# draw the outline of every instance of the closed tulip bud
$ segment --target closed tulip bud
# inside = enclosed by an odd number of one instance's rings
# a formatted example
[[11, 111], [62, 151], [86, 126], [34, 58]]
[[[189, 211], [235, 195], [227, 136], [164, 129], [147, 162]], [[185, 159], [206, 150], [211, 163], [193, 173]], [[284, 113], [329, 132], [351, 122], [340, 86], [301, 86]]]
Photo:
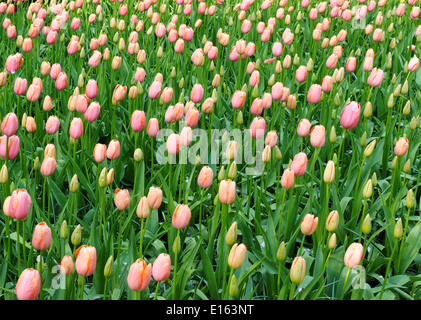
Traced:
[[46, 250], [50, 247], [51, 243], [51, 230], [45, 222], [41, 222], [35, 227], [32, 240], [32, 246], [37, 250]]
[[290, 273], [290, 279], [293, 284], [297, 285], [301, 283], [304, 279], [306, 270], [306, 263], [304, 258], [299, 256], [294, 259], [291, 266]]
[[266, 162], [264, 163], [270, 162], [271, 158], [271, 148], [268, 144], [267, 147], [266, 145], [262, 154], [262, 158], [263, 162]]
[[228, 264], [231, 268], [236, 269], [240, 268], [245, 260], [245, 256], [247, 251], [247, 247], [243, 244], [239, 244], [235, 243], [232, 247], [229, 254], [228, 259]]
[[178, 254], [180, 252], [181, 248], [181, 241], [179, 235], [177, 235], [173, 243], [172, 249], [173, 253]]
[[4, 163], [3, 165], [0, 172], [0, 183], [5, 184], [8, 180], [8, 169], [6, 165]]
[[225, 167], [223, 166], [222, 165], [218, 174], [218, 180], [220, 181], [224, 179], [225, 177]]
[[227, 232], [226, 236], [225, 237], [225, 241], [228, 246], [231, 246], [235, 244], [237, 240], [237, 222], [235, 221], [231, 226]]
[[362, 230], [362, 232], [366, 235], [367, 235], [371, 232], [372, 228], [372, 226], [371, 219], [369, 214], [368, 213], [363, 221]]
[[335, 165], [332, 160], [329, 160], [324, 171], [324, 176], [323, 178], [325, 183], [330, 183], [334, 181], [335, 175]]
[[376, 145], [376, 140], [372, 140], [367, 146], [364, 151], [364, 155], [365, 157], [369, 157], [373, 152], [374, 148]]
[[329, 139], [330, 143], [334, 144], [337, 140], [336, 130], [334, 126], [333, 125], [330, 132]]
[[339, 94], [336, 94], [334, 99], [334, 103], [335, 107], [339, 107], [340, 103], [340, 99]]
[[68, 227], [67, 222], [65, 219], [61, 225], [60, 232], [60, 236], [62, 239], [66, 239], [68, 236]]
[[78, 224], [76, 228], [74, 230], [71, 236], [71, 242], [74, 246], [78, 246], [81, 242], [81, 238], [82, 228], [80, 224]]
[[361, 135], [360, 140], [360, 146], [363, 147], [366, 145], [367, 135], [366, 131]]
[[396, 143], [394, 148], [394, 152], [396, 155], [396, 156], [400, 157], [404, 156], [407, 152], [409, 145], [408, 139], [405, 137], [401, 137]]
[[238, 282], [237, 278], [234, 273], [231, 278], [231, 280], [229, 286], [229, 292], [230, 296], [234, 298], [237, 297], [239, 289], [238, 286]]
[[228, 172], [227, 174], [229, 179], [235, 179], [235, 178], [237, 174], [237, 165], [235, 161], [233, 161], [229, 167]]
[[414, 190], [410, 189], [407, 194], [406, 199], [406, 207], [410, 209], [414, 207], [415, 203], [415, 201], [413, 191]]
[[117, 188], [115, 191], [114, 202], [118, 210], [122, 211], [128, 208], [128, 207], [130, 203], [130, 195], [128, 190], [126, 189], [121, 189]]
[[282, 159], [282, 153], [279, 147], [277, 145], [274, 147], [275, 153], [275, 159], [279, 161]]
[[405, 163], [403, 167], [403, 169], [404, 173], [408, 173], [410, 172], [411, 166], [410, 159], [408, 159]]
[[79, 183], [77, 174], [75, 174], [72, 178], [70, 183], [69, 190], [74, 193], [75, 192], [77, 192], [79, 188]]
[[40, 170], [41, 164], [39, 158], [40, 157], [36, 157], [34, 161], [34, 170], [36, 171]]
[[394, 236], [396, 239], [400, 239], [402, 237], [403, 233], [402, 219], [400, 217], [395, 225], [394, 230]]
[[104, 277], [107, 279], [111, 278], [112, 274], [113, 274], [113, 270], [114, 262], [113, 256], [110, 256], [107, 260], [105, 265], [104, 268]]
[[367, 118], [371, 117], [372, 113], [372, 106], [371, 102], [368, 101], [365, 106], [363, 113], [364, 117]]
[[334, 210], [332, 211], [331, 211], [326, 221], [326, 229], [330, 232], [335, 232], [339, 224], [339, 215], [338, 211]]
[[162, 191], [159, 187], [150, 187], [147, 197], [147, 200], [149, 208], [151, 209], [158, 210], [161, 205], [163, 196]]
[[106, 187], [108, 185], [107, 182], [107, 168], [103, 168], [100, 174], [98, 181], [100, 187]]
[[284, 261], [286, 257], [286, 247], [284, 241], [282, 241], [279, 246], [277, 250], [277, 252], [276, 257], [279, 262]]
[[410, 104], [410, 100], [408, 100], [403, 109], [403, 114], [405, 115], [409, 115], [411, 109]]
[[369, 198], [371, 197], [373, 190], [372, 183], [372, 181], [373, 180], [369, 179], [366, 184], [363, 190], [363, 194], [364, 198], [368, 199]]
[[133, 157], [136, 162], [141, 162], [143, 160], [144, 156], [143, 151], [139, 148], [137, 148], [134, 152], [134, 153]]

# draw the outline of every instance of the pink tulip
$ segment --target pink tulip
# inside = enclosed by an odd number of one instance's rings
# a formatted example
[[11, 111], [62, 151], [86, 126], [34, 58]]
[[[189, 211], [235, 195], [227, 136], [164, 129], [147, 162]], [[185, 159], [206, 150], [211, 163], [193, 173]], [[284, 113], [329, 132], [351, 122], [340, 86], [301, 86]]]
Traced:
[[180, 136], [177, 134], [176, 133], [172, 133], [168, 138], [166, 144], [166, 148], [168, 152], [168, 154], [174, 155], [178, 153], [179, 152], [180, 140]]
[[8, 113], [4, 118], [1, 124], [1, 130], [3, 134], [9, 137], [15, 134], [17, 130], [18, 122], [16, 114], [12, 113]]
[[86, 90], [85, 92], [86, 96], [90, 99], [94, 99], [98, 94], [98, 88], [96, 80], [92, 79], [90, 79], [87, 84], [86, 86]]
[[161, 94], [162, 83], [156, 80], [150, 85], [148, 95], [150, 99], [158, 99]]
[[306, 154], [302, 152], [300, 152], [294, 156], [294, 158], [291, 164], [291, 170], [293, 170], [295, 175], [298, 176], [302, 176], [305, 174], [308, 162], [308, 159]]
[[98, 102], [92, 102], [89, 106], [84, 114], [84, 117], [87, 121], [92, 123], [93, 122], [98, 118], [101, 108]]
[[[8, 152], [7, 156], [9, 160], [11, 160], [15, 159], [19, 152], [19, 148], [20, 140], [18, 136], [14, 135], [10, 137], [9, 136], [8, 143], [7, 152]], [[0, 139], [0, 154], [1, 158], [5, 159], [6, 157], [6, 145], [7, 137], [5, 136], [1, 136]]]
[[83, 132], [83, 123], [81, 119], [75, 116], [71, 122], [69, 130], [69, 135], [74, 139], [78, 139], [82, 136]]
[[295, 178], [295, 174], [293, 170], [289, 168], [287, 168], [283, 173], [281, 179], [281, 186], [286, 189], [291, 189], [294, 185]]
[[205, 189], [210, 187], [212, 183], [213, 177], [213, 173], [212, 169], [208, 166], [204, 166], [199, 173], [198, 178], [198, 184], [201, 188]]
[[190, 221], [191, 215], [191, 211], [189, 207], [187, 205], [183, 204], [178, 204], [176, 207], [172, 217], [172, 222], [173, 226], [177, 229], [183, 229], [187, 227]]
[[201, 84], [195, 84], [192, 89], [191, 91], [190, 98], [194, 103], [198, 103], [202, 100], [204, 92], [204, 90]]
[[165, 253], [161, 253], [155, 260], [152, 267], [152, 275], [155, 281], [160, 282], [166, 281], [169, 277], [171, 272], [171, 260], [170, 255]]
[[252, 122], [249, 129], [250, 135], [254, 138], [259, 139], [263, 137], [265, 133], [266, 127], [266, 123], [263, 117], [255, 117]]
[[45, 222], [40, 222], [42, 223], [37, 224], [34, 230], [33, 234], [32, 243], [33, 247], [37, 250], [46, 250], [50, 247], [52, 239], [51, 232], [51, 230]]
[[148, 123], [147, 130], [147, 134], [151, 137], [155, 138], [158, 134], [159, 132], [159, 128], [158, 119], [154, 118], [151, 118]]
[[360, 112], [361, 109], [359, 104], [357, 102], [353, 101], [348, 103], [347, 103], [343, 110], [340, 118], [340, 122], [342, 127], [347, 130], [351, 130], [355, 128], [359, 122]]
[[316, 84], [312, 84], [309, 89], [307, 96], [307, 100], [309, 103], [316, 104], [320, 101], [322, 93], [322, 88], [320, 85]]
[[111, 160], [116, 159], [119, 157], [121, 148], [120, 143], [118, 140], [114, 139], [115, 140], [111, 140], [107, 148], [107, 158]]
[[378, 87], [381, 83], [384, 77], [384, 71], [378, 68], [373, 68], [367, 80], [367, 82], [370, 86], [374, 87]]
[[41, 282], [39, 271], [32, 268], [27, 268], [20, 275], [15, 289], [18, 300], [36, 300], [38, 297], [40, 292]]
[[46, 132], [50, 134], [52, 134], [56, 133], [59, 128], [60, 124], [60, 122], [58, 118], [54, 115], [51, 115], [47, 120], [45, 127]]
[[317, 125], [313, 127], [310, 134], [310, 139], [311, 145], [315, 148], [321, 148], [324, 146], [325, 142], [325, 129], [323, 125]]
[[308, 119], [301, 119], [297, 127], [297, 134], [301, 137], [303, 138], [307, 136], [310, 132], [311, 123], [310, 122]]
[[42, 172], [40, 173], [47, 177], [52, 175], [54, 172], [56, 168], [57, 163], [54, 156], [50, 155], [46, 157], [45, 157], [42, 163], [40, 171]]
[[10, 197], [9, 205], [8, 210], [8, 215], [14, 219], [23, 220], [28, 216], [30, 208], [31, 208], [31, 198], [27, 191], [24, 189], [17, 189], [12, 192], [12, 194]]
[[76, 269], [77, 273], [81, 276], [90, 276], [95, 272], [96, 266], [96, 248], [91, 246], [83, 245], [77, 249], [75, 253], [76, 261]]
[[130, 289], [134, 291], [145, 291], [148, 286], [151, 280], [152, 266], [151, 264], [147, 264], [144, 260], [139, 258], [131, 265], [128, 273], [127, 282]]

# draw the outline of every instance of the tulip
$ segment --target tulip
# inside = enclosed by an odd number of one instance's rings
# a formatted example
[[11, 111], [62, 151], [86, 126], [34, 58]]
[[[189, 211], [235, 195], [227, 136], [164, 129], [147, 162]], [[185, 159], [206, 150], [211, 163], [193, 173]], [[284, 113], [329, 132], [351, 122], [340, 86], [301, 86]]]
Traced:
[[307, 75], [307, 67], [305, 66], [301, 66], [296, 70], [296, 74], [295, 77], [297, 82], [302, 83], [302, 82], [306, 81]]
[[178, 134], [174, 133], [172, 133], [168, 138], [166, 144], [166, 148], [168, 152], [168, 154], [174, 155], [178, 153], [179, 151], [180, 141], [180, 137]]
[[277, 143], [278, 137], [276, 133], [276, 131], [272, 130], [266, 135], [265, 144], [270, 146], [270, 148], [274, 148], [275, 147]]
[[89, 106], [84, 114], [84, 117], [87, 121], [92, 123], [93, 122], [98, 118], [101, 108], [98, 102], [92, 102]]
[[67, 78], [67, 74], [63, 72], [61, 72], [58, 76], [55, 82], [55, 86], [57, 90], [61, 91], [65, 89], [67, 87], [67, 83], [68, 79]]
[[123, 100], [127, 92], [127, 86], [121, 86], [119, 83], [115, 88], [113, 92], [113, 99], [117, 102], [119, 102]]
[[40, 170], [43, 175], [47, 177], [52, 175], [54, 173], [57, 164], [54, 156], [50, 155], [45, 158], [44, 158], [43, 162], [41, 166], [41, 170]]
[[1, 124], [1, 129], [2, 133], [8, 137], [12, 136], [16, 133], [18, 124], [18, 122], [16, 114], [12, 113], [8, 113], [3, 119], [3, 120]]
[[204, 90], [201, 84], [195, 84], [192, 89], [191, 91], [190, 98], [194, 103], [198, 103], [202, 100], [204, 92]]
[[46, 132], [50, 134], [52, 134], [56, 133], [60, 125], [60, 122], [58, 118], [54, 115], [51, 115], [47, 120], [45, 127]]
[[157, 209], [161, 206], [163, 194], [162, 195], [162, 190], [158, 187], [150, 187], [147, 197], [147, 199], [148, 205], [150, 209]]
[[140, 200], [136, 209], [136, 213], [139, 218], [147, 218], [149, 215], [149, 207], [148, 205], [146, 196], [143, 196]]
[[408, 64], [408, 70], [412, 72], [416, 71], [418, 69], [419, 63], [419, 59], [415, 56], [413, 57], [412, 57]]
[[131, 120], [131, 126], [134, 132], [135, 131], [136, 132], [143, 131], [146, 125], [146, 118], [145, 113], [144, 111], [136, 110], [132, 113]]
[[159, 129], [158, 119], [154, 118], [151, 118], [148, 123], [147, 129], [147, 133], [149, 136], [154, 138], [155, 137], [158, 135]]
[[[15, 219], [20, 220], [24, 220], [28, 216], [31, 205], [31, 198], [28, 193], [25, 189], [15, 189], [12, 193], [9, 200], [9, 204], [7, 210], [7, 215]], [[4, 205], [2, 209], [5, 209]]]
[[291, 164], [291, 168], [296, 176], [303, 176], [305, 173], [307, 167], [308, 161], [306, 154], [302, 152], [301, 152], [297, 154], [296, 154]]
[[36, 300], [38, 297], [40, 292], [41, 282], [39, 271], [32, 268], [28, 268], [23, 271], [19, 277], [17, 284], [15, 289], [18, 300]]
[[154, 81], [153, 81], [149, 88], [149, 90], [148, 95], [150, 99], [158, 99], [161, 94], [162, 83], [156, 80]]
[[223, 180], [220, 182], [218, 195], [219, 197], [220, 202], [224, 204], [231, 204], [234, 202], [236, 194], [236, 185], [235, 181], [229, 180], [230, 179], [226, 180]]
[[76, 269], [77, 273], [81, 276], [90, 276], [95, 272], [96, 266], [96, 251], [95, 247], [84, 245], [83, 245], [77, 249], [75, 253], [76, 261]]
[[76, 117], [75, 116], [71, 122], [69, 130], [69, 134], [74, 140], [78, 139], [82, 136], [83, 132], [83, 123], [81, 119]]
[[367, 80], [367, 82], [370, 86], [375, 87], [379, 86], [381, 83], [384, 77], [384, 73], [381, 69], [375, 68], [373, 68], [370, 75]]
[[165, 253], [161, 253], [155, 260], [152, 267], [152, 275], [155, 281], [160, 282], [165, 281], [169, 278], [171, 271], [171, 260], [170, 255]]
[[33, 247], [37, 250], [46, 250], [50, 247], [52, 239], [51, 232], [51, 230], [45, 222], [41, 222], [35, 227], [33, 235], [32, 242]]
[[325, 129], [323, 125], [316, 125], [311, 129], [310, 138], [311, 145], [315, 148], [320, 148], [324, 146], [325, 140]]
[[408, 139], [405, 137], [401, 137], [396, 143], [394, 148], [394, 152], [396, 155], [396, 156], [400, 157], [404, 156], [407, 152], [409, 144]]
[[114, 199], [114, 203], [118, 210], [122, 211], [126, 209], [127, 209], [130, 204], [130, 195], [128, 190], [126, 189], [121, 189], [117, 188], [115, 191]]
[[359, 265], [363, 259], [363, 255], [364, 251], [363, 246], [359, 243], [352, 243], [348, 248], [345, 253], [344, 257], [344, 261], [345, 265], [349, 268], [353, 268]]
[[301, 119], [297, 127], [297, 133], [299, 136], [304, 138], [305, 137], [310, 133], [310, 129], [311, 125], [310, 121], [307, 119]]
[[353, 101], [348, 103], [347, 103], [343, 110], [340, 118], [340, 122], [343, 128], [347, 130], [351, 130], [355, 128], [359, 122], [360, 112], [361, 109], [359, 104], [357, 102]]
[[320, 85], [316, 84], [312, 84], [309, 89], [307, 96], [307, 100], [309, 103], [316, 104], [320, 101], [322, 93], [322, 88]]
[[306, 214], [303, 219], [301, 223], [301, 231], [303, 234], [304, 235], [312, 235], [315, 231], [317, 227], [318, 222], [318, 218], [316, 217], [315, 219], [314, 215], [308, 214]]
[[255, 117], [252, 122], [249, 129], [250, 135], [254, 138], [259, 139], [263, 137], [264, 137], [265, 132], [266, 128], [266, 124], [265, 120], [261, 117]]
[[111, 160], [119, 158], [121, 146], [120, 148], [120, 143], [118, 140], [114, 139], [115, 140], [111, 140], [108, 146], [107, 151], [107, 158]]
[[290, 273], [290, 278], [292, 283], [296, 285], [300, 284], [304, 279], [306, 270], [306, 263], [304, 258], [300, 256], [295, 258], [294, 259], [291, 266]]
[[190, 209], [187, 205], [183, 204], [178, 204], [173, 214], [172, 219], [172, 223], [175, 228], [180, 230], [186, 228], [188, 225], [191, 217], [191, 213]]
[[243, 91], [238, 90], [233, 94], [232, 98], [231, 103], [234, 109], [241, 109], [244, 105], [246, 97], [246, 93]]
[[8, 138], [7, 151], [6, 153], [6, 149], [7, 137], [5, 136], [1, 136], [0, 139], [0, 154], [1, 158], [5, 159], [7, 153], [7, 157], [10, 161], [11, 160], [15, 159], [19, 152], [19, 150], [20, 140], [18, 136], [14, 135]]
[[130, 289], [134, 291], [142, 291], [146, 289], [150, 283], [152, 270], [152, 264], [147, 264], [144, 260], [139, 258], [131, 265], [128, 273], [127, 282]]
[[331, 160], [329, 160], [326, 166], [324, 173], [324, 181], [325, 183], [329, 183], [333, 182], [335, 175], [335, 166], [333, 161]]
[[205, 189], [210, 187], [212, 185], [213, 175], [213, 170], [208, 166], [204, 166], [199, 173], [198, 178], [198, 184], [201, 188]]
[[247, 252], [247, 248], [244, 244], [240, 243], [242, 244], [235, 243], [232, 247], [229, 254], [228, 259], [228, 264], [231, 268], [236, 269], [240, 268], [242, 266], [245, 259], [245, 256]]
[[338, 211], [334, 210], [332, 211], [331, 211], [326, 221], [326, 229], [330, 232], [335, 232], [339, 224], [339, 215]]
[[27, 87], [27, 80], [19, 77], [17, 78], [16, 79], [14, 85], [14, 90], [15, 94], [19, 95], [23, 95], [26, 93]]
[[68, 255], [67, 255], [63, 257], [60, 264], [61, 273], [66, 276], [72, 274], [74, 271], [74, 263], [72, 257]]
[[90, 99], [94, 99], [98, 94], [98, 88], [96, 80], [90, 79], [87, 84], [86, 87], [86, 96]]

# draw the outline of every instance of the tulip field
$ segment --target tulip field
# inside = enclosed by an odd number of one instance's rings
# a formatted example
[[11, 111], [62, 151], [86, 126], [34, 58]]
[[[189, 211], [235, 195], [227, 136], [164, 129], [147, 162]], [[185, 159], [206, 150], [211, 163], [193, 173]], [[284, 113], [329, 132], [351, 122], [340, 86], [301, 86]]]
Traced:
[[0, 0], [0, 160], [0, 300], [417, 300], [421, 298], [421, 223], [420, 219], [421, 149], [420, 119], [421, 109], [421, 25], [419, 0], [39, 0]]

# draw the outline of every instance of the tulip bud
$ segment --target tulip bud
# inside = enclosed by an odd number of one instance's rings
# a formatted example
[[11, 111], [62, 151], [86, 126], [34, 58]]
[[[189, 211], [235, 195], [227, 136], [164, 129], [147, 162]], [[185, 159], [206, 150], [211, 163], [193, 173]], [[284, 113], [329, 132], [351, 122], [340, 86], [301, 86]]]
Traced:
[[366, 141], [367, 135], [366, 131], [365, 131], [360, 138], [360, 146], [363, 147], [366, 145]]
[[326, 183], [330, 183], [334, 181], [335, 175], [335, 165], [333, 161], [331, 160], [329, 160], [324, 171], [324, 182]]
[[403, 167], [403, 169], [404, 173], [409, 173], [411, 168], [410, 159], [408, 159], [405, 163]]
[[306, 267], [306, 263], [304, 258], [302, 257], [296, 257], [293, 261], [290, 271], [290, 281], [296, 285], [300, 284], [303, 280], [305, 276]]
[[229, 246], [235, 245], [233, 244], [236, 243], [237, 239], [237, 222], [234, 222], [231, 226], [227, 232], [225, 239], [226, 244]]
[[103, 168], [100, 174], [99, 179], [99, 186], [102, 187], [106, 187], [108, 185], [107, 182], [107, 168]]
[[279, 161], [282, 159], [282, 153], [278, 146], [277, 145], [274, 147], [275, 153], [275, 159]]
[[108, 279], [112, 276], [113, 272], [113, 267], [114, 263], [113, 256], [110, 256], [107, 261], [104, 268], [104, 276], [107, 280]]
[[333, 125], [330, 132], [329, 139], [330, 143], [334, 144], [337, 140], [336, 130], [334, 126]]
[[223, 166], [221, 166], [220, 171], [218, 175], [218, 180], [220, 181], [225, 179], [225, 167]]
[[394, 236], [396, 239], [400, 239], [402, 237], [403, 233], [402, 219], [400, 217], [395, 225], [394, 230]]
[[374, 148], [376, 145], [376, 140], [372, 140], [367, 146], [364, 151], [364, 155], [365, 157], [369, 157], [373, 152]]
[[332, 210], [334, 211], [331, 211], [326, 221], [326, 229], [330, 232], [335, 232], [339, 224], [339, 214], [337, 210]]
[[394, 98], [393, 94], [394, 93], [390, 94], [387, 102], [387, 107], [389, 108], [393, 108], [394, 102]]
[[144, 156], [143, 151], [139, 148], [137, 148], [134, 152], [134, 153], [133, 157], [136, 162], [141, 162], [143, 160]]
[[401, 93], [405, 95], [406, 94], [408, 93], [409, 83], [408, 85], [408, 80], [405, 80], [403, 87], [402, 85]]
[[0, 172], [0, 183], [4, 184], [5, 183], [8, 181], [8, 169], [6, 165], [4, 163], [3, 165]]
[[372, 113], [372, 106], [371, 102], [368, 101], [365, 106], [363, 113], [364, 117], [367, 118], [371, 117]]
[[369, 214], [367, 214], [363, 222], [362, 228], [362, 232], [366, 235], [367, 235], [371, 232], [372, 228], [372, 226], [371, 219]]
[[36, 171], [40, 170], [41, 164], [39, 158], [40, 157], [36, 157], [34, 161], [34, 170]]
[[230, 284], [229, 291], [230, 296], [234, 298], [238, 295], [239, 288], [238, 287], [238, 282], [237, 278], [234, 273], [231, 278]]
[[243, 120], [243, 114], [241, 110], [238, 112], [237, 119], [237, 123], [240, 125], [242, 125], [244, 121]]
[[181, 243], [180, 238], [177, 234], [176, 240], [175, 238], [172, 248], [172, 250], [173, 252], [178, 254], [180, 252], [181, 248]]
[[69, 190], [74, 193], [75, 192], [77, 192], [79, 188], [79, 183], [77, 174], [75, 174], [72, 178], [71, 182], [70, 183]]
[[114, 179], [114, 170], [112, 167], [109, 172], [107, 174], [107, 186], [111, 185]]
[[406, 207], [410, 209], [414, 207], [414, 197], [413, 190], [411, 189], [407, 192], [406, 201]]
[[286, 247], [284, 241], [282, 241], [279, 246], [277, 251], [277, 255], [276, 256], [278, 261], [284, 261], [286, 257]]
[[67, 222], [65, 219], [62, 223], [60, 230], [60, 236], [62, 239], [66, 239], [68, 235], [68, 229]]
[[372, 185], [372, 181], [373, 180], [369, 179], [366, 184], [363, 190], [363, 195], [365, 199], [366, 197], [366, 199], [371, 197], [373, 190]]
[[263, 162], [267, 163], [268, 162], [271, 160], [271, 149], [269, 145], [267, 145], [264, 149], [263, 153], [262, 154], [262, 158]]
[[392, 170], [396, 169], [397, 163], [397, 158], [398, 160], [397, 156], [395, 156], [392, 161], [391, 164], [391, 168]]
[[330, 238], [329, 241], [328, 246], [330, 250], [333, 250], [335, 248], [337, 244], [337, 240], [336, 233], [333, 233]]
[[78, 224], [78, 225], [74, 230], [71, 236], [71, 242], [74, 246], [78, 246], [81, 242], [81, 238], [82, 228], [80, 224]]
[[233, 161], [229, 167], [228, 172], [228, 178], [231, 179], [235, 179], [235, 178], [237, 174], [237, 165], [235, 161]]
[[410, 100], [408, 100], [403, 109], [403, 114], [405, 115], [409, 115], [411, 108], [410, 104]]
[[228, 258], [228, 264], [231, 268], [236, 269], [240, 268], [245, 260], [245, 256], [247, 251], [247, 247], [243, 244], [239, 244], [235, 243], [231, 248]]

